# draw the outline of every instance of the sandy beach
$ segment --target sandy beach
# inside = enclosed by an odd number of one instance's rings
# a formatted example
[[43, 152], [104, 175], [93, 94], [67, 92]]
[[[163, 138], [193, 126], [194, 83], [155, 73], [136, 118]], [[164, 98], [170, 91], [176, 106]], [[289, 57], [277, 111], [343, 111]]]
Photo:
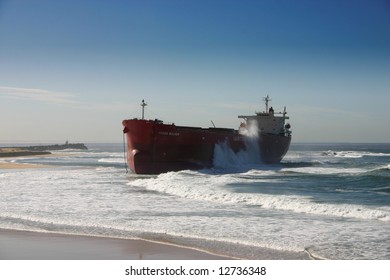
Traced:
[[9, 230], [0, 229], [0, 259], [5, 260], [105, 260], [138, 260], [142, 259], [149, 260], [195, 260], [200, 259], [204, 260], [223, 259], [228, 259], [228, 258], [211, 254], [197, 250], [141, 240], [110, 238], [59, 234], [51, 233], [45, 233]]
[[[0, 229], [0, 259], [5, 260], [22, 260], [82, 260], [86, 259], [93, 260], [99, 260], [112, 259], [116, 260], [133, 259], [165, 260], [170, 259], [182, 260], [201, 259], [205, 260], [212, 259], [227, 259], [227, 258], [192, 249], [184, 248], [160, 243], [141, 240], [110, 238], [59, 234], [51, 233], [29, 232]], [[0, 169], [37, 168], [48, 167], [45, 165], [15, 163], [4, 161], [0, 163]]]
[[[142, 259], [157, 260], [195, 260], [232, 259], [232, 258], [214, 254], [199, 250], [169, 243], [163, 243], [134, 239], [127, 239], [64, 234], [46, 232], [24, 231], [0, 229], [0, 260], [114, 260], [125, 260], [129, 259], [134, 260]], [[255, 253], [252, 252], [247, 255], [240, 254], [238, 257], [246, 259], [312, 259], [306, 252], [296, 253], [274, 250], [266, 248], [258, 248]], [[51, 167], [51, 165], [20, 163], [14, 162], [12, 157], [0, 159], [0, 171], [7, 169], [46, 168]], [[50, 154], [43, 157], [60, 156], [69, 156], [72, 154]], [[234, 251], [227, 252], [222, 252], [220, 254], [235, 255]], [[212, 252], [220, 252], [220, 248], [213, 248]]]
[[[192, 260], [200, 259], [204, 260], [213, 259], [229, 259], [197, 250], [159, 243], [140, 240], [97, 237], [72, 235], [49, 233], [31, 232], [0, 229], [0, 259], [3, 260], [101, 260], [125, 260], [129, 259], [134, 260], [144, 259], [155, 260]], [[0, 163], [0, 169], [44, 168], [50, 166], [35, 164], [16, 163], [5, 161]]]
[[23, 149], [15, 148], [0, 148], [0, 169], [13, 169], [36, 168], [46, 168], [51, 166], [49, 165], [37, 164], [19, 163], [13, 162], [13, 159], [16, 159], [20, 157], [45, 157], [66, 156], [60, 153], [42, 152], [37, 152], [25, 151]]
[[7, 162], [0, 162], [0, 169], [16, 169], [33, 168], [42, 168], [49, 167], [48, 165], [32, 164], [19, 163]]

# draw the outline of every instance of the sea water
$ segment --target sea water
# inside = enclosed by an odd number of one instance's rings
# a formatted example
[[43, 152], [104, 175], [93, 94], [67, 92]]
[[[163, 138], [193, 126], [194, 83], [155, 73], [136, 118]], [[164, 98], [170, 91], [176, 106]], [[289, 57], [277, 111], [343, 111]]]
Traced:
[[263, 165], [259, 157], [243, 153], [236, 155], [224, 143], [216, 147], [214, 160], [215, 168], [196, 171], [171, 172], [153, 176], [137, 175], [126, 171], [122, 144], [88, 144], [88, 151], [72, 150], [56, 151], [50, 156], [3, 158], [0, 161], [28, 164], [45, 164], [45, 168], [7, 169], [0, 170], [0, 228], [44, 232], [52, 232], [123, 238], [137, 238], [177, 244], [239, 258], [304, 258], [308, 256], [325, 259], [390, 259], [390, 144], [292, 144], [288, 153], [279, 165]]

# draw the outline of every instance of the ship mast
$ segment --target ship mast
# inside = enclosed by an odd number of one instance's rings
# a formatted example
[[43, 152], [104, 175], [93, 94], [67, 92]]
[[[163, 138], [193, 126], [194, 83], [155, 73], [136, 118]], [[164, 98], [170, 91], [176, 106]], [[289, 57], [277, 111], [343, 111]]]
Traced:
[[268, 102], [272, 100], [270, 99], [269, 95], [268, 95], [264, 98], [263, 99], [265, 102], [266, 107], [266, 111], [264, 112], [268, 113], [269, 112], [268, 107]]
[[147, 106], [147, 102], [146, 104], [143, 99], [141, 104], [142, 108], [142, 120], [144, 120], [144, 107]]

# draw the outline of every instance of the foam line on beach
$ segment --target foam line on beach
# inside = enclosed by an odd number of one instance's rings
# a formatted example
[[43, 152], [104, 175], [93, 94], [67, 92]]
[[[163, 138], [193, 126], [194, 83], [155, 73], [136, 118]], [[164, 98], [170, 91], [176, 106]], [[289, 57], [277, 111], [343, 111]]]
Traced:
[[297, 248], [296, 250], [284, 248], [274, 247], [274, 244], [256, 244], [244, 242], [237, 242], [237, 240], [220, 239], [193, 236], [179, 232], [175, 233], [171, 232], [169, 233], [135, 228], [131, 229], [112, 226], [93, 224], [88, 225], [75, 223], [69, 224], [66, 222], [56, 222], [52, 220], [44, 220], [39, 218], [14, 216], [10, 215], [0, 214], [0, 221], [2, 228], [9, 230], [26, 231], [30, 231], [42, 233], [54, 233], [80, 236], [101, 237], [125, 239], [132, 239], [150, 241], [196, 250], [224, 257], [243, 259], [255, 259], [259, 258], [268, 259], [305, 259], [304, 251]]
[[8, 230], [0, 229], [0, 240], [3, 245], [1, 250], [0, 259], [49, 259], [53, 260], [70, 259], [155, 259], [186, 259], [190, 260], [195, 259], [232, 259], [228, 257], [225, 257], [202, 251], [193, 249], [139, 239], [125, 239], [108, 237], [72, 235], [57, 233], [22, 231]]

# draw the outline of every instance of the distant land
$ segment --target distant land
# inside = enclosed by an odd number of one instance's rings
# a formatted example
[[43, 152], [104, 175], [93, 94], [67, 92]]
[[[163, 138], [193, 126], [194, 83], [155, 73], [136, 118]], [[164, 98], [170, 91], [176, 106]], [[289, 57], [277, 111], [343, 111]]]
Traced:
[[56, 150], [75, 149], [87, 150], [87, 147], [82, 143], [70, 143], [66, 142], [65, 144], [42, 145], [33, 146], [15, 147], [0, 147], [0, 157], [17, 157], [22, 156], [43, 155], [47, 155], [52, 153], [50, 151]]

